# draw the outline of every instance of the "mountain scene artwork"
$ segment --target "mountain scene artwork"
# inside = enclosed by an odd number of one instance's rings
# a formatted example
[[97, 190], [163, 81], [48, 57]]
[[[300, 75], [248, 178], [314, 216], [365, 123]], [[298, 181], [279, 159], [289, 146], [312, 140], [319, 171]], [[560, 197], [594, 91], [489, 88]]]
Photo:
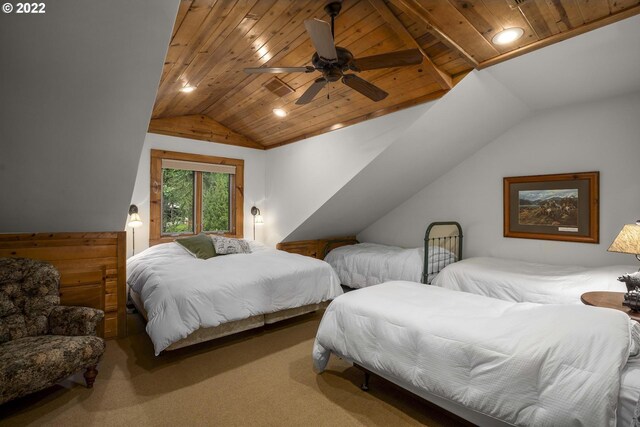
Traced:
[[578, 189], [550, 189], [548, 190], [527, 190], [518, 192], [519, 206], [518, 222], [522, 225], [578, 227]]

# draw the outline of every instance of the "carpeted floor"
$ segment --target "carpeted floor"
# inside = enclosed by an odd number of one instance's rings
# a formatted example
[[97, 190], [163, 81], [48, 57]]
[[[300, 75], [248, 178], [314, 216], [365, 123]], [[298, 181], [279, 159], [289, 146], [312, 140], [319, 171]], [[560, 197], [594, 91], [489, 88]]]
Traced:
[[372, 377], [370, 392], [361, 392], [362, 372], [333, 356], [326, 371], [319, 376], [312, 371], [311, 349], [321, 314], [316, 313], [155, 357], [148, 337], [143, 331], [143, 325], [138, 315], [129, 315], [129, 336], [124, 339], [108, 341], [106, 352], [93, 390], [85, 389], [81, 373], [51, 388], [0, 406], [0, 425], [84, 425], [111, 425], [160, 426], [164, 425], [269, 426], [356, 426], [360, 425], [383, 426], [419, 425], [438, 426], [452, 426], [460, 423], [422, 400], [377, 377]]

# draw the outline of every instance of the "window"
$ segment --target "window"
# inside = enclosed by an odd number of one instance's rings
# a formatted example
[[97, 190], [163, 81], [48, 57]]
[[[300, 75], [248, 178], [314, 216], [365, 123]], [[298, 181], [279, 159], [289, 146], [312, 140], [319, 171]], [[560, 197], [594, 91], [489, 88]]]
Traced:
[[196, 234], [201, 232], [222, 234], [232, 237], [242, 237], [243, 175], [244, 164], [243, 160], [155, 150], [151, 150], [151, 214], [150, 245], [172, 240], [175, 236]]

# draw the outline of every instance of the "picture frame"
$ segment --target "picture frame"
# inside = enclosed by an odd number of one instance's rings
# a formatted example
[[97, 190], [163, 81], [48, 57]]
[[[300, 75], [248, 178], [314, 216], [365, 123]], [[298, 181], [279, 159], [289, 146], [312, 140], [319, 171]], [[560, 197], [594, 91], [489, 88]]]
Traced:
[[587, 172], [510, 177], [503, 178], [504, 237], [537, 239], [589, 243], [599, 243], [599, 172]]

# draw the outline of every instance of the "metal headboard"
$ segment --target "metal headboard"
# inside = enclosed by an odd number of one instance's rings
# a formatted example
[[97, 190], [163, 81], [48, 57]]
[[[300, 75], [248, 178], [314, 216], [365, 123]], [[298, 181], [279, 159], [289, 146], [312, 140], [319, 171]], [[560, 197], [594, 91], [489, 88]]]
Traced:
[[[462, 229], [459, 223], [454, 221], [445, 221], [443, 222], [434, 222], [429, 225], [426, 231], [424, 241], [424, 263], [422, 283], [430, 284], [431, 280], [444, 266], [442, 262], [438, 259], [429, 257], [429, 248], [433, 249], [437, 247], [446, 249], [455, 255], [456, 259], [452, 262], [462, 260], [463, 236]], [[433, 233], [435, 227], [447, 227], [453, 230], [447, 235], [437, 236], [437, 233]]]

